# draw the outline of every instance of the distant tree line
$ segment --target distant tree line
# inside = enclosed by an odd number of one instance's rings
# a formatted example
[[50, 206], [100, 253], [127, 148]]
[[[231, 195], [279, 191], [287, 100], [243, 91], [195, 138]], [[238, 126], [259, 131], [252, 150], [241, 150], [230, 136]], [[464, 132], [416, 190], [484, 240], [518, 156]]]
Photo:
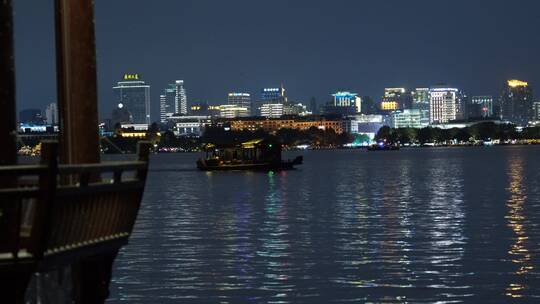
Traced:
[[458, 128], [444, 129], [429, 127], [420, 129], [408, 128], [402, 128], [394, 129], [386, 126], [381, 128], [376, 135], [376, 140], [380, 141], [385, 140], [392, 143], [418, 143], [422, 144], [429, 143], [441, 143], [453, 141], [463, 143], [478, 141], [482, 141], [499, 140], [503, 141], [510, 140], [536, 140], [540, 139], [540, 127], [533, 127], [525, 128], [520, 132], [517, 131], [515, 126], [511, 124], [496, 124], [492, 122], [485, 122], [464, 128]]

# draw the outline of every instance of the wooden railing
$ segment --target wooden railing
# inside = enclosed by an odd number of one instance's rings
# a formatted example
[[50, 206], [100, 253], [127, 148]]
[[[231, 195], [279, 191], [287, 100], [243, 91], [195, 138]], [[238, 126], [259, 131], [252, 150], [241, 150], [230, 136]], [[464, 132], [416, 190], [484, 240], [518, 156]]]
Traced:
[[58, 165], [57, 160], [58, 143], [51, 141], [42, 143], [41, 163], [37, 165], [11, 166], [0, 167], [0, 176], [10, 176], [15, 181], [10, 188], [0, 187], [0, 227], [5, 228], [0, 231], [0, 272], [10, 272], [18, 275], [31, 273], [35, 271], [44, 271], [75, 263], [84, 258], [110, 252], [115, 252], [122, 246], [126, 244], [131, 233], [138, 213], [144, 189], [148, 167], [149, 143], [139, 143], [138, 160], [92, 164]]

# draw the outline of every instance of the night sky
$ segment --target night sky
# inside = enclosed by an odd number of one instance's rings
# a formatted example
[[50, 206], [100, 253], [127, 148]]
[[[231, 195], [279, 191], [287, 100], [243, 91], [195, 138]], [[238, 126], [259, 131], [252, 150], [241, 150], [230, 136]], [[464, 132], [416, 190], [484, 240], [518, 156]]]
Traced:
[[[444, 83], [460, 87], [471, 95], [498, 94], [507, 78], [527, 79], [533, 87], [540, 91], [540, 0], [441, 1], [399, 0], [343, 1], [339, 0], [239, 1], [197, 0], [189, 1], [95, 0], [95, 6], [100, 114], [108, 118], [114, 105], [112, 87], [125, 72], [138, 73], [151, 85], [152, 101], [152, 119], [157, 121], [159, 110], [159, 93], [167, 83], [176, 79], [184, 79], [189, 103], [200, 101], [223, 104], [229, 91], [247, 91], [258, 97], [261, 87], [285, 85], [290, 100], [306, 102], [313, 95], [319, 103], [329, 101], [331, 92], [343, 88], [379, 99], [385, 87], [404, 86], [409, 88]], [[42, 107], [56, 99], [55, 73], [53, 0], [14, 0], [18, 108]]]

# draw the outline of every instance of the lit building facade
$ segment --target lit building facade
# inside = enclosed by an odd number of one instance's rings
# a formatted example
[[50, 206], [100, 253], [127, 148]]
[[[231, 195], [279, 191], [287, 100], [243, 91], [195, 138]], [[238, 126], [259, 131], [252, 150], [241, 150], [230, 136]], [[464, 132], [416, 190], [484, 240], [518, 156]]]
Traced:
[[139, 74], [125, 74], [122, 81], [117, 83], [117, 85], [113, 87], [117, 105], [122, 104], [125, 109], [131, 114], [133, 123], [140, 124], [150, 124], [151, 120], [150, 113], [150, 86], [145, 83], [141, 78]]
[[459, 91], [457, 88], [439, 87], [435, 87], [430, 89], [430, 101], [429, 120], [430, 124], [437, 124], [446, 123], [457, 119], [459, 110], [458, 111], [460, 100]]
[[533, 94], [531, 88], [527, 82], [519, 80], [509, 80], [500, 98], [500, 113], [501, 119], [509, 121], [519, 126], [526, 126], [530, 121], [534, 119], [533, 100]]
[[220, 105], [219, 107], [220, 113], [219, 117], [224, 118], [233, 118], [246, 117], [250, 116], [248, 108], [244, 107], [240, 107], [235, 105]]
[[58, 111], [57, 104], [55, 103], [51, 103], [46, 107], [45, 112], [45, 120], [48, 125], [52, 125], [52, 126], [60, 124], [59, 123]]
[[234, 105], [239, 107], [243, 107], [248, 109], [248, 115], [252, 115], [252, 107], [251, 96], [249, 93], [237, 92], [233, 92], [228, 94], [228, 104], [230, 105]]
[[160, 96], [160, 123], [166, 123], [167, 119], [176, 113], [176, 87], [173, 85], [169, 85], [163, 92]]
[[472, 96], [471, 101], [469, 113], [469, 117], [484, 117], [482, 118], [492, 117], [494, 113], [493, 110], [493, 96]]
[[380, 110], [384, 113], [389, 113], [396, 110], [401, 109], [407, 109], [412, 107], [412, 99], [411, 94], [409, 94], [405, 88], [385, 88], [385, 92], [380, 105]]
[[343, 108], [351, 108], [351, 113], [356, 114], [361, 113], [362, 107], [362, 103], [360, 98], [357, 93], [353, 93], [348, 91], [339, 91], [332, 95], [334, 100], [333, 105], [334, 107]]
[[204, 129], [208, 126], [211, 125], [212, 121], [210, 116], [193, 116], [174, 115], [168, 119], [168, 125], [172, 128], [173, 132], [176, 136], [200, 136], [204, 133]]
[[268, 119], [264, 118], [256, 119], [239, 119], [230, 121], [231, 130], [244, 130], [255, 131], [261, 129], [272, 133], [277, 131], [282, 128], [303, 130], [307, 130], [313, 127], [324, 130], [329, 129], [333, 129], [336, 133], [340, 134], [344, 132], [343, 121], [339, 120], [328, 120], [322, 116], [317, 118], [305, 119]]
[[411, 92], [412, 102], [412, 108], [414, 109], [425, 110], [429, 111], [430, 97], [430, 89], [428, 88], [417, 88]]
[[284, 115], [284, 104], [280, 103], [266, 103], [261, 105], [260, 110], [260, 116], [270, 118], [279, 118]]
[[275, 103], [287, 103], [287, 98], [285, 93], [285, 89], [283, 85], [282, 85], [278, 88], [263, 88], [261, 92], [261, 102], [262, 104]]
[[540, 121], [540, 101], [536, 101], [538, 102], [534, 102], [533, 106], [534, 118], [536, 121]]
[[175, 113], [186, 115], [188, 114], [188, 103], [186, 90], [184, 86], [184, 81], [182, 80], [176, 80], [174, 85], [175, 85], [176, 92], [175, 105]]
[[390, 116], [390, 123], [392, 128], [418, 128], [416, 129], [427, 127], [429, 124], [429, 119], [423, 115], [422, 110], [416, 109], [403, 109], [405, 110], [400, 110], [393, 112]]
[[304, 116], [311, 115], [314, 114], [310, 111], [308, 111], [307, 106], [302, 104], [303, 103], [288, 103], [284, 105], [283, 106], [283, 115], [291, 115]]

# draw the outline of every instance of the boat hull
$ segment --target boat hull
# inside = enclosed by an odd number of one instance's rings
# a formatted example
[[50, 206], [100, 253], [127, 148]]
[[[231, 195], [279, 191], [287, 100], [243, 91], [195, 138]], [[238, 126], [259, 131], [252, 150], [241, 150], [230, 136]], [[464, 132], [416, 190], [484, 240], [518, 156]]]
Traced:
[[211, 165], [201, 160], [197, 160], [197, 169], [204, 171], [236, 171], [241, 170], [246, 171], [276, 171], [291, 170], [295, 169], [295, 166], [302, 164], [302, 157], [298, 157], [291, 161], [283, 161], [279, 163], [272, 163], [238, 164], [227, 164]]

